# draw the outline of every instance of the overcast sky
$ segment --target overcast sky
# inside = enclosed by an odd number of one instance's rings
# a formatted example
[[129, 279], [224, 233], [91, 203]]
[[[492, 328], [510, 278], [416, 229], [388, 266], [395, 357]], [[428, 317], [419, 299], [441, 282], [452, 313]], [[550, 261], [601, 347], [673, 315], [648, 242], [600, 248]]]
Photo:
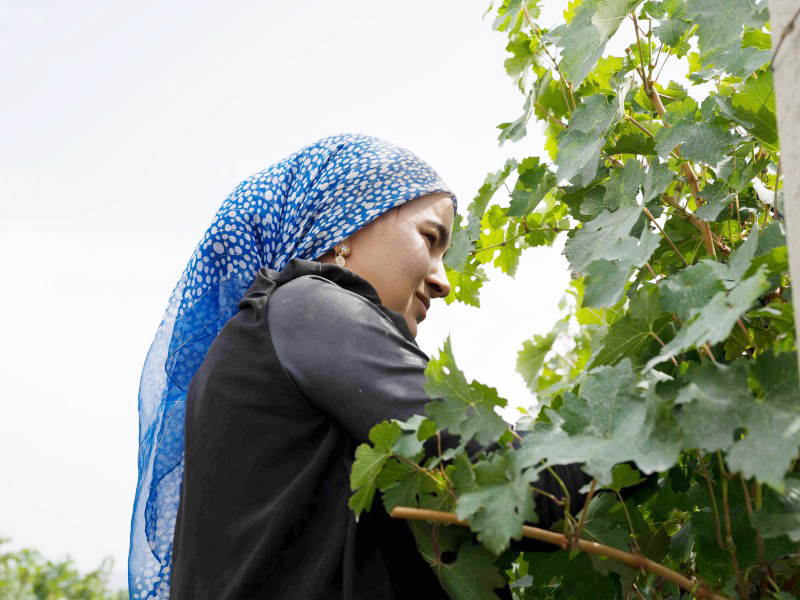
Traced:
[[[431, 164], [458, 195], [463, 212], [488, 172], [500, 168], [506, 158], [544, 154], [538, 125], [524, 141], [498, 148], [496, 124], [519, 117], [524, 99], [504, 72], [506, 35], [492, 31], [486, 0], [211, 2], [176, 0], [30, 2], [0, 1], [0, 197], [0, 308], [5, 316], [0, 339], [0, 537], [13, 537], [13, 547], [35, 547], [53, 559], [72, 554], [82, 570], [94, 569], [107, 554], [116, 560], [114, 583], [124, 585], [130, 517], [137, 474], [137, 390], [143, 362], [175, 283], [218, 206], [239, 181], [319, 138], [344, 131], [376, 135], [410, 149]], [[568, 280], [566, 262], [556, 249], [534, 249], [524, 254], [516, 281], [490, 269], [492, 281], [484, 286], [482, 310], [435, 302], [417, 341], [431, 355], [450, 332], [457, 361], [467, 375], [494, 386], [514, 404], [529, 405], [532, 400], [513, 365], [523, 340], [549, 330], [558, 316], [557, 303]], [[554, 22], [567, 1], [546, 0], [544, 23]]]

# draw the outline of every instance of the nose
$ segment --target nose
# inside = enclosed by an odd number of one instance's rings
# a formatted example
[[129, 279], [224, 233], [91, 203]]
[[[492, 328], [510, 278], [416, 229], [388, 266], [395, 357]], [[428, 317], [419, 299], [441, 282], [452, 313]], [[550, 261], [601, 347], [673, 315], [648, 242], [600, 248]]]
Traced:
[[433, 298], [442, 298], [448, 296], [450, 292], [450, 286], [442, 259], [437, 259], [430, 272], [426, 278], [426, 282], [429, 286], [431, 291], [430, 296]]

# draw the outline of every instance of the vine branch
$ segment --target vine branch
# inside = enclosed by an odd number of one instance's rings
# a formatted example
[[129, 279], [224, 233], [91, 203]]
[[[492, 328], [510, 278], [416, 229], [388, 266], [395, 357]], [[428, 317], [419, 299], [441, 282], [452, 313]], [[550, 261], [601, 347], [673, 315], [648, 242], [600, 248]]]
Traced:
[[655, 136], [634, 118], [627, 114], [625, 114], [625, 118], [640, 129], [642, 131], [652, 139], [654, 139]]
[[[703, 234], [704, 227], [708, 228], [708, 223], [699, 220], [689, 211], [680, 206], [676, 199], [667, 194], [662, 194], [662, 198], [693, 226]], [[724, 256], [729, 256], [732, 250], [716, 236], [708, 230], [711, 235], [712, 242], [720, 251]], [[705, 236], [702, 241], [705, 245]]]
[[686, 267], [689, 264], [680, 252], [674, 243], [647, 208], [643, 206], [642, 210], [649, 218], [667, 241], [676, 254], [680, 257]]
[[[661, 564], [640, 555], [630, 553], [597, 543], [581, 539], [577, 541], [576, 548], [581, 551], [611, 558], [638, 570], [645, 570], [675, 584], [699, 598], [713, 600], [730, 600], [713, 592], [701, 582], [693, 581]], [[440, 511], [397, 506], [391, 511], [390, 517], [411, 520], [422, 520], [469, 527], [469, 523], [459, 519], [455, 513]], [[563, 549], [570, 549], [570, 543], [565, 535], [527, 525], [522, 528], [523, 537], [539, 540], [559, 547]]]
[[571, 101], [571, 107], [569, 100], [568, 102], [564, 83], [565, 79], [559, 68], [557, 63], [553, 56], [549, 52], [544, 42], [541, 37], [539, 29], [533, 20], [527, 8], [524, 5], [522, 9], [526, 19], [540, 43], [544, 51], [552, 63], [559, 76], [559, 81], [566, 105], [567, 109], [569, 113], [576, 109], [576, 105], [571, 87], [569, 89], [569, 94]]
[[725, 546], [722, 539], [718, 508], [710, 474], [708, 470], [703, 457], [699, 449], [697, 449], [696, 452], [703, 476], [706, 481], [714, 515], [715, 531], [717, 542], [721, 550], [725, 550]]
[[[707, 253], [716, 259], [715, 245], [708, 222], [698, 220], [693, 214], [689, 222], [700, 231]], [[704, 203], [700, 196], [699, 181], [691, 166], [687, 161], [682, 161], [681, 167], [696, 203], [699, 207]], [[666, 112], [659, 95], [652, 87], [650, 90], [645, 89], [658, 113], [662, 118]], [[680, 156], [679, 149], [676, 149], [676, 154]], [[664, 126], [670, 126], [666, 122]]]
[[[759, 530], [755, 528], [755, 536], [757, 552], [757, 559], [761, 568], [762, 580], [762, 593], [763, 591], [763, 584], [768, 576], [770, 575], [766, 559], [764, 542]], [[749, 517], [752, 516], [753, 511], [751, 499], [744, 476], [740, 472], [739, 477], [741, 482], [745, 504], [746, 511]]]
[[503, 242], [469, 251], [469, 254], [474, 255], [480, 252], [487, 250], [505, 246], [510, 242], [520, 237], [523, 237], [532, 232], [541, 231], [548, 231], [558, 233], [564, 231], [571, 231], [571, 229], [554, 227], [542, 227], [538, 228], [529, 228], [524, 232], [510, 237]]
[[563, 123], [558, 119], [552, 115], [537, 101], [535, 104], [536, 107], [539, 108], [552, 123], [562, 129], [567, 129], [570, 127]]
[[740, 595], [744, 598], [749, 597], [748, 588], [742, 576], [738, 561], [734, 539], [733, 539], [729, 505], [728, 484], [729, 476], [725, 468], [721, 453], [717, 451], [718, 462], [721, 478], [722, 498], [723, 512], [726, 535], [726, 548], [730, 555]]
[[589, 491], [587, 495], [581, 515], [577, 526], [572, 538], [572, 547], [574, 548], [580, 538], [583, 526], [585, 522], [588, 511], [589, 505], [594, 494], [598, 482], [596, 478], [593, 478], [591, 482]]

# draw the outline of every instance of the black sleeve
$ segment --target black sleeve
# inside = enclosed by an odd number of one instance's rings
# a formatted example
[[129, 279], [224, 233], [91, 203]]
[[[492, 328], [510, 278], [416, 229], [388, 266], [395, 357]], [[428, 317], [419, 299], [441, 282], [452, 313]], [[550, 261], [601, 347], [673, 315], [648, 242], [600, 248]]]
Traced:
[[[404, 336], [382, 310], [366, 298], [319, 277], [303, 276], [277, 288], [269, 302], [268, 322], [274, 347], [285, 372], [308, 400], [346, 428], [360, 442], [367, 442], [369, 430], [381, 421], [395, 419], [405, 420], [416, 414], [425, 414], [424, 406], [431, 401], [424, 389], [424, 371], [429, 358], [415, 344]], [[571, 512], [581, 509], [583, 498], [578, 492], [587, 480], [577, 465], [553, 468], [571, 492]], [[536, 495], [536, 508], [539, 519], [537, 526], [546, 528], [563, 516], [563, 510], [546, 497]], [[563, 493], [556, 479], [544, 471], [536, 486], [560, 498]], [[445, 446], [455, 445], [453, 436], [444, 436]], [[471, 453], [481, 448], [474, 444], [466, 450]]]
[[430, 400], [423, 388], [428, 357], [411, 341], [402, 334], [381, 308], [366, 298], [319, 277], [304, 275], [276, 289], [269, 302], [268, 322], [274, 348], [285, 372], [309, 401], [339, 423], [360, 442], [367, 442], [370, 428], [382, 421], [394, 419], [405, 420], [416, 414], [425, 414], [424, 407]]

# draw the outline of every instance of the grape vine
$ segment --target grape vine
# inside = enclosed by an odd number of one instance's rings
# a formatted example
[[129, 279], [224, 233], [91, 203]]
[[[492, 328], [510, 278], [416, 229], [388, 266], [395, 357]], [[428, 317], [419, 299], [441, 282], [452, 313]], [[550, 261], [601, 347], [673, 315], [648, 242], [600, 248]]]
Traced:
[[[539, 0], [505, 0], [494, 11], [494, 29], [508, 36], [506, 71], [525, 98], [521, 117], [500, 125], [499, 143], [521, 141], [534, 122], [546, 132], [542, 154], [508, 162], [487, 177], [464, 217], [457, 217], [446, 265], [453, 292], [447, 299], [477, 306], [488, 262], [513, 277], [523, 250], [562, 241], [573, 278], [565, 297], [563, 317], [548, 335], [536, 335], [520, 349], [516, 368], [538, 400], [537, 409], [511, 428], [494, 411], [507, 403], [493, 388], [467, 380], [456, 365], [449, 340], [427, 368], [428, 413], [404, 422], [381, 422], [358, 449], [351, 477], [355, 515], [372, 507], [378, 491], [384, 509], [410, 521], [420, 551], [454, 600], [498, 598], [533, 599], [598, 598], [602, 599], [767, 598], [786, 600], [800, 596], [800, 389], [783, 214], [780, 155], [770, 61], [773, 51], [765, 1], [739, 0], [572, 0], [557, 27], [539, 23]], [[579, 464], [588, 482], [581, 490], [570, 489], [557, 475], [557, 466]], [[564, 510], [549, 532], [535, 527], [542, 501]], [[687, 74], [681, 81], [660, 81], [666, 62], [681, 62]], [[538, 487], [545, 474], [559, 482], [558, 494]], [[523, 545], [523, 536], [552, 544], [552, 551]], [[458, 443], [442, 444], [443, 431]], [[617, 56], [606, 50], [627, 43]]]

